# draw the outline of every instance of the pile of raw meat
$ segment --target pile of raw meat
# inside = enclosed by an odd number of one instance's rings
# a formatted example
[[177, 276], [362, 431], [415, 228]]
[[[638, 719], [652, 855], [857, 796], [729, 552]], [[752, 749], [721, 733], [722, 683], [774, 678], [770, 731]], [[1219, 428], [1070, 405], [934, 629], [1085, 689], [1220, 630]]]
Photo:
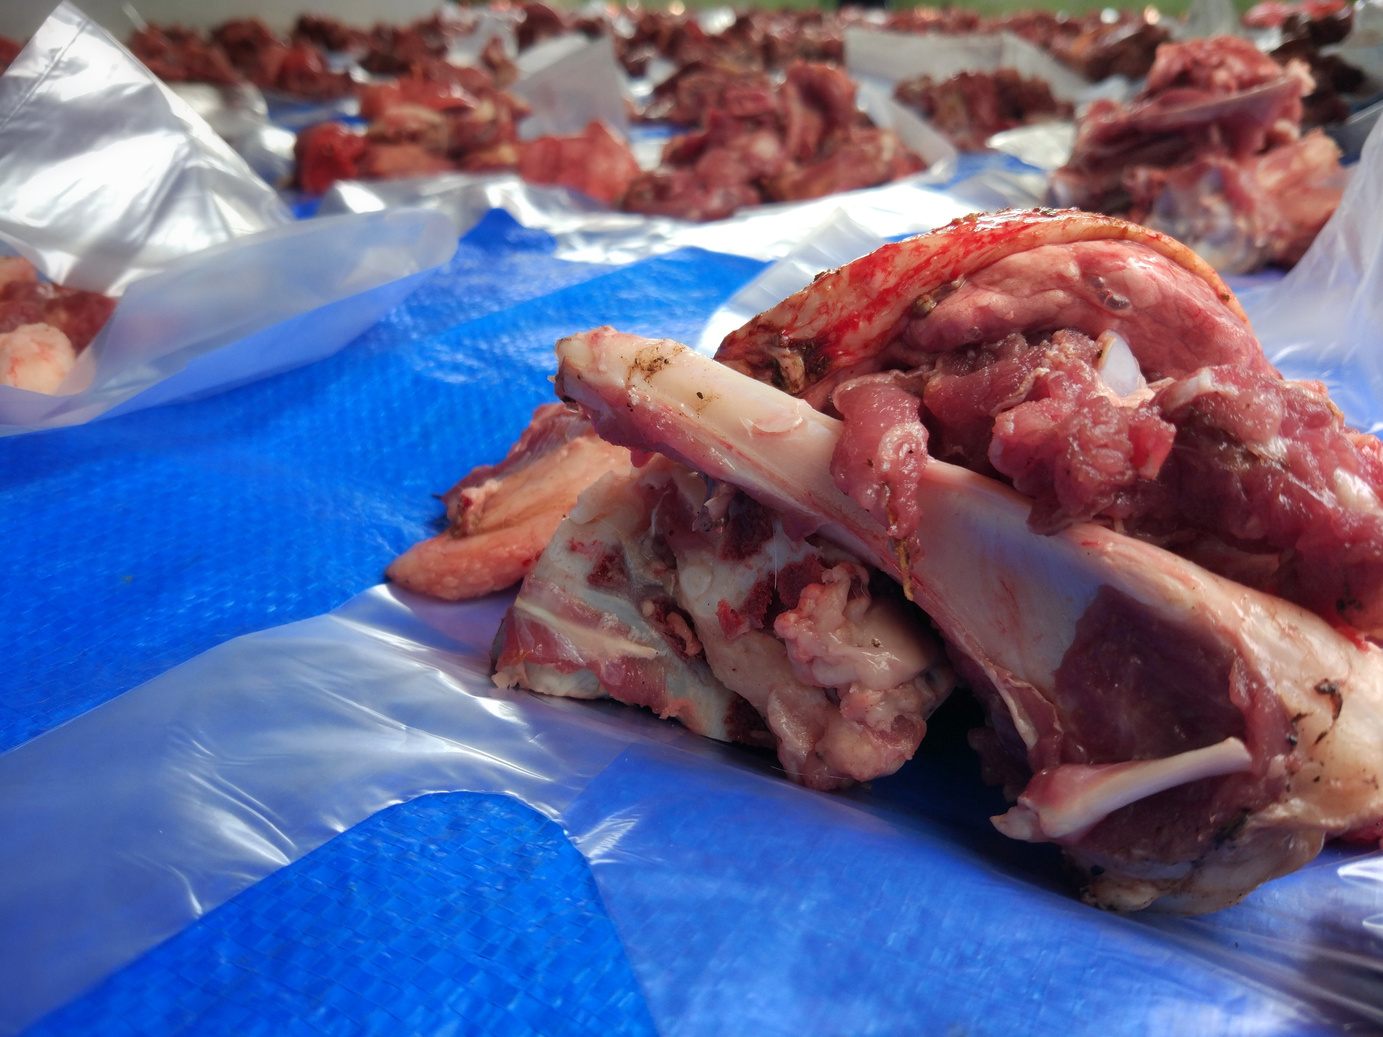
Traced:
[[885, 183], [925, 168], [925, 163], [891, 130], [878, 128], [856, 107], [856, 85], [844, 71], [823, 63], [798, 62], [789, 67], [781, 84], [764, 72], [740, 70], [728, 65], [699, 63], [685, 67], [655, 90], [654, 110], [671, 121], [698, 126], [697, 131], [674, 138], [665, 148], [660, 169], [640, 175], [630, 184], [621, 206], [628, 211], [698, 220], [722, 219], [741, 207], [772, 201], [802, 200]]
[[1074, 110], [1070, 103], [1056, 101], [1047, 82], [1034, 77], [1024, 77], [1012, 69], [1000, 69], [994, 72], [963, 72], [939, 82], [926, 75], [899, 82], [895, 88], [895, 99], [918, 112], [936, 129], [946, 135], [960, 151], [983, 151], [989, 137], [1002, 131], [1037, 122], [1071, 118]]
[[970, 742], [1013, 806], [993, 823], [1012, 839], [1059, 844], [1093, 904], [1118, 910], [1212, 911], [1312, 859], [1328, 837], [1378, 838], [1383, 810], [1383, 518], [1383, 443], [1346, 427], [1320, 384], [1285, 380], [1268, 362], [1233, 295], [1204, 260], [1169, 238], [1111, 217], [1045, 210], [970, 217], [820, 275], [812, 284], [725, 338], [714, 361], [675, 343], [597, 329], [559, 342], [558, 395], [499, 466], [478, 470], [445, 496], [452, 529], [400, 556], [388, 574], [403, 586], [449, 598], [479, 595], [527, 574], [496, 641], [495, 681], [552, 694], [633, 702], [712, 737], [773, 748], [787, 776], [821, 790], [892, 773], [915, 752], [932, 711], [957, 686], [968, 687], [989, 715]]
[[115, 300], [99, 293], [69, 288], [39, 280], [34, 265], [22, 257], [0, 256], [0, 384], [50, 394], [55, 393], [76, 362], [77, 356], [88, 347], [115, 310]]
[[1053, 175], [1050, 190], [1055, 204], [1120, 215], [1170, 233], [1191, 245], [1223, 272], [1244, 272], [1268, 263], [1292, 265], [1299, 259], [1339, 203], [1344, 183], [1337, 146], [1318, 128], [1302, 134], [1303, 99], [1315, 86], [1305, 63], [1292, 58], [1283, 66], [1239, 37], [1218, 37], [1161, 46], [1144, 88], [1128, 105], [1105, 99], [1091, 103], [1080, 123], [1074, 152], [1067, 165]]

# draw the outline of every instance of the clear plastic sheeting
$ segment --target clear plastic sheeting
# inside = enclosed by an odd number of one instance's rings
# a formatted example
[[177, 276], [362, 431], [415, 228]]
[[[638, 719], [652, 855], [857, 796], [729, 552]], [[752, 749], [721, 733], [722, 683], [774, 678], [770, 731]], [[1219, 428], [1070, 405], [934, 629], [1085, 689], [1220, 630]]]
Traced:
[[1011, 1034], [1313, 1034], [1379, 1018], [1376, 922], [1383, 911], [1383, 857], [1328, 851], [1315, 865], [1256, 891], [1239, 907], [1198, 919], [1125, 918], [1085, 908], [1069, 896], [1049, 849], [1007, 842], [988, 826], [996, 794], [983, 788], [963, 740], [967, 716], [939, 713], [918, 757], [897, 775], [846, 795], [817, 794], [787, 783], [764, 755], [723, 747], [635, 709], [498, 691], [489, 682], [488, 646], [507, 598], [444, 605], [376, 587], [329, 615], [233, 640], [0, 757], [0, 1029], [11, 1034], [254, 882], [384, 807], [429, 792], [463, 790], [512, 794], [559, 821], [589, 862], [661, 1033], [676, 1035], [989, 1032]]
[[629, 123], [622, 73], [617, 63], [612, 39], [607, 36], [591, 40], [579, 35], [567, 35], [543, 42], [518, 58], [521, 77], [509, 87], [510, 92], [530, 105], [533, 113], [519, 125], [521, 139], [530, 140], [544, 135], [567, 136], [578, 134], [592, 121], [601, 121], [627, 135]]
[[[783, 257], [835, 212], [843, 212], [860, 225], [885, 237], [926, 231], [977, 209], [974, 199], [936, 190], [928, 186], [950, 171], [929, 171], [879, 187], [837, 194], [810, 201], [753, 207], [723, 221], [700, 223], [610, 211], [567, 189], [529, 185], [513, 174], [483, 176], [462, 174], [389, 181], [338, 181], [323, 198], [318, 213], [369, 212], [404, 206], [421, 206], [445, 212], [462, 234], [493, 209], [503, 209], [526, 227], [544, 230], [555, 238], [557, 257], [581, 262], [626, 263], [690, 246], [768, 261]], [[998, 198], [996, 191], [978, 188], [983, 199]]]
[[328, 356], [355, 338], [416, 287], [417, 279], [452, 256], [458, 242], [449, 221], [434, 211], [400, 210], [296, 223], [208, 249], [130, 285], [111, 318], [54, 396], [0, 385], [0, 435], [81, 423], [115, 408], [130, 410], [218, 391]]
[[1375, 433], [1383, 431], [1383, 292], [1383, 130], [1375, 124], [1337, 210], [1300, 261], [1277, 286], [1246, 294], [1242, 300], [1268, 357], [1290, 377], [1320, 379], [1329, 387], [1332, 397], [1352, 424]]
[[293, 218], [281, 200], [197, 114], [102, 29], [66, 1], [59, 5], [0, 79], [0, 181], [7, 202], [0, 213], [0, 238], [36, 264], [50, 279], [72, 287], [117, 294], [138, 277], [162, 269], [183, 256], [232, 239], [288, 223]]

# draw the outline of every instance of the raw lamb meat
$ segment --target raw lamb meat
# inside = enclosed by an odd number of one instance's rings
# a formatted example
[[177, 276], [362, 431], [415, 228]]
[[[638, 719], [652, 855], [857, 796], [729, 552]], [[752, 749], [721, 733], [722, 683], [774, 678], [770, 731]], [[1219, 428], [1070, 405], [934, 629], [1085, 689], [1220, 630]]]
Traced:
[[585, 408], [602, 436], [644, 452], [653, 450], [745, 492], [789, 522], [894, 577], [935, 622], [992, 719], [973, 739], [992, 776], [1005, 780], [1017, 802], [993, 823], [1015, 839], [1056, 842], [1084, 877], [1084, 898], [1104, 908], [1203, 912], [1232, 904], [1259, 884], [1310, 862], [1327, 837], [1367, 827], [1383, 817], [1383, 650], [1287, 602], [1226, 580], [1156, 546], [1094, 523], [1078, 523], [1046, 536], [1028, 529], [1029, 500], [995, 480], [931, 457], [917, 397], [889, 375], [867, 375], [843, 384], [834, 394], [842, 421], [679, 345], [600, 329], [559, 342], [558, 393]]
[[901, 103], [918, 111], [938, 130], [947, 136], [961, 151], [983, 150], [989, 137], [999, 132], [1035, 122], [1071, 118], [1073, 110], [1069, 103], [1055, 101], [1047, 82], [1036, 78], [1024, 78], [1014, 69], [1000, 69], [992, 73], [962, 72], [940, 83], [925, 75], [898, 82], [894, 97]]
[[833, 789], [893, 772], [913, 755], [926, 730], [926, 718], [951, 689], [953, 679], [943, 653], [913, 607], [895, 594], [872, 592], [869, 573], [854, 557], [830, 544], [790, 534], [784, 516], [659, 457], [636, 472], [611, 473], [584, 493], [528, 575], [497, 639], [496, 683], [571, 697], [610, 697], [679, 719], [692, 730], [718, 739], [774, 747], [788, 776], [816, 789]]
[[102, 294], [70, 288], [38, 280], [36, 268], [23, 257], [0, 257], [0, 384], [53, 394], [75, 363], [77, 355], [87, 348], [114, 312], [115, 300]]
[[412, 547], [389, 566], [387, 577], [408, 589], [449, 600], [475, 597], [513, 585], [529, 572], [582, 491], [606, 473], [628, 468], [629, 452], [598, 439], [585, 418], [555, 403], [539, 406], [525, 432], [499, 465], [478, 467], [443, 495], [449, 527], [446, 532]]
[[856, 85], [843, 71], [826, 65], [800, 62], [788, 69], [784, 82], [776, 87], [766, 75], [707, 64], [688, 69], [663, 98], [668, 113], [705, 120], [700, 131], [675, 138], [665, 147], [662, 167], [635, 178], [623, 200], [626, 211], [708, 221], [727, 217], [739, 207], [770, 201], [802, 200], [885, 183], [925, 168], [925, 164], [893, 131], [875, 128], [855, 106]]
[[580, 135], [569, 137], [544, 137], [520, 145], [518, 174], [529, 183], [567, 186], [608, 205], [616, 204], [640, 172], [638, 164], [626, 142], [614, 134], [602, 122], [592, 121]]
[[1031, 528], [1048, 533], [1092, 519], [1187, 557], [1218, 573], [1301, 604], [1329, 622], [1383, 635], [1383, 449], [1377, 440], [1348, 429], [1320, 385], [1283, 380], [1266, 360], [1234, 297], [1204, 261], [1175, 241], [1136, 225], [1087, 213], [1042, 211], [966, 218], [929, 235], [893, 244], [827, 275], [725, 338], [717, 357], [731, 366], [827, 409], [842, 382], [880, 370], [920, 400], [932, 455], [1009, 482], [1029, 499]]
[[1267, 263], [1292, 264], [1298, 259], [1337, 206], [1343, 185], [1338, 148], [1318, 130], [1301, 137], [1302, 99], [1315, 86], [1305, 65], [1296, 60], [1280, 66], [1244, 39], [1221, 37], [1160, 46], [1144, 90], [1127, 106], [1103, 98], [1092, 103], [1080, 123], [1074, 152], [1068, 164], [1053, 175], [1050, 191], [1057, 204], [1122, 215], [1172, 234], [1208, 256], [1222, 272], [1242, 272]]

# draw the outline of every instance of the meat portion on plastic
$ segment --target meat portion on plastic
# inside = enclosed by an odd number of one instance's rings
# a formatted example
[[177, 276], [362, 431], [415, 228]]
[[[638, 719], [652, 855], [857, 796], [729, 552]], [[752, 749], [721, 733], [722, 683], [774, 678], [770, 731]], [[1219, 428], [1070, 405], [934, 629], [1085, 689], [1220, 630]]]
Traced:
[[992, 724], [975, 739], [992, 773], [1007, 772], [1018, 801], [995, 825], [1017, 839], [1057, 842], [1084, 875], [1086, 899], [1103, 907], [1201, 912], [1232, 904], [1262, 882], [1311, 861], [1326, 837], [1360, 829], [1383, 816], [1383, 651], [1294, 605], [1225, 579], [1158, 547], [1089, 522], [1047, 536], [1028, 528], [1029, 501], [999, 482], [927, 456], [927, 435], [913, 395], [887, 378], [865, 378], [842, 391], [843, 422], [678, 345], [600, 329], [559, 342], [558, 392], [583, 406], [602, 435], [640, 450], [660, 452], [743, 491], [890, 575], [927, 612], [954, 651], [958, 667], [989, 708]]

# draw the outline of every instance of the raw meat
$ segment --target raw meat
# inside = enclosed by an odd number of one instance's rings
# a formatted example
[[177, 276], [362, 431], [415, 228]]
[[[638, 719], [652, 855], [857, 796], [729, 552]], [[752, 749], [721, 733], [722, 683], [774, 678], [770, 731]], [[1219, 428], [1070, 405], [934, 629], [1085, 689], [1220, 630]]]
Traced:
[[1048, 533], [1092, 518], [1184, 556], [1222, 575], [1290, 599], [1335, 624], [1383, 635], [1383, 450], [1375, 439], [1349, 430], [1318, 384], [1284, 381], [1267, 361], [1231, 294], [1203, 261], [1172, 240], [1138, 226], [1091, 214], [1038, 212], [967, 218], [931, 234], [887, 246], [817, 281], [724, 339], [717, 357], [731, 366], [828, 409], [848, 380], [879, 370], [920, 401], [933, 455], [1010, 483], [1029, 499], [1031, 528]]
[[1327, 837], [1363, 828], [1383, 817], [1383, 651], [1284, 601], [1224, 579], [1157, 547], [1100, 525], [1081, 523], [1044, 537], [1027, 528], [1028, 500], [992, 479], [929, 457], [917, 399], [887, 375], [864, 376], [837, 390], [841, 421], [681, 346], [600, 329], [559, 342], [558, 393], [584, 407], [601, 435], [641, 451], [656, 451], [740, 489], [790, 521], [893, 576], [935, 622], [993, 721], [974, 739], [992, 774], [1008, 773], [1018, 802], [994, 824], [1015, 839], [1057, 842], [1084, 877], [1086, 900], [1106, 908], [1202, 912], [1232, 904], [1260, 883], [1309, 862]]
[[1280, 66], [1244, 39], [1221, 37], [1161, 46], [1143, 91], [1127, 106], [1103, 98], [1092, 103], [1080, 123], [1074, 152], [1068, 164], [1054, 173], [1049, 191], [1058, 204], [1122, 215], [1165, 231], [1212, 256], [1224, 272], [1243, 272], [1267, 263], [1292, 264], [1304, 251], [1338, 203], [1343, 185], [1338, 149], [1317, 130], [1301, 138], [1302, 98], [1315, 87], [1306, 66], [1297, 60]]
[[0, 256], [0, 384], [52, 394], [71, 370], [79, 353], [88, 347], [115, 310], [115, 300], [104, 295], [39, 281], [34, 265], [20, 256]]
[[918, 111], [938, 130], [947, 136], [960, 150], [976, 151], [985, 149], [987, 139], [996, 133], [1034, 122], [1072, 118], [1072, 105], [1054, 100], [1048, 83], [1036, 78], [1024, 78], [1014, 69], [1000, 69], [993, 73], [962, 72], [940, 83], [925, 75], [898, 82], [894, 97], [901, 103]]
[[690, 730], [720, 739], [775, 747], [787, 775], [815, 789], [833, 789], [893, 772], [913, 755], [926, 730], [926, 718], [952, 688], [951, 671], [919, 612], [896, 595], [871, 593], [868, 571], [845, 551], [789, 532], [783, 516], [738, 493], [711, 490], [704, 477], [657, 457], [634, 473], [608, 475], [585, 492], [526, 579], [497, 641], [496, 683], [571, 697], [610, 697], [680, 719]]
[[581, 135], [570, 137], [543, 137], [520, 146], [518, 172], [529, 183], [566, 185], [608, 205], [616, 204], [640, 172], [638, 164], [626, 143], [614, 134], [602, 122], [592, 121]]
[[665, 147], [662, 167], [635, 178], [623, 200], [624, 210], [700, 221], [725, 218], [739, 207], [770, 201], [802, 200], [882, 184], [925, 168], [925, 163], [890, 130], [875, 128], [855, 106], [856, 85], [843, 71], [823, 64], [799, 62], [789, 68], [782, 84], [776, 87], [766, 74], [710, 64], [687, 67], [657, 103], [669, 117], [704, 120], [699, 131], [675, 138]]
[[446, 532], [415, 545], [388, 566], [387, 577], [405, 588], [452, 601], [478, 596], [515, 584], [530, 570], [583, 489], [608, 472], [628, 469], [629, 452], [596, 438], [585, 418], [555, 403], [538, 407], [530, 425], [500, 465], [479, 467], [443, 495], [449, 527]]

